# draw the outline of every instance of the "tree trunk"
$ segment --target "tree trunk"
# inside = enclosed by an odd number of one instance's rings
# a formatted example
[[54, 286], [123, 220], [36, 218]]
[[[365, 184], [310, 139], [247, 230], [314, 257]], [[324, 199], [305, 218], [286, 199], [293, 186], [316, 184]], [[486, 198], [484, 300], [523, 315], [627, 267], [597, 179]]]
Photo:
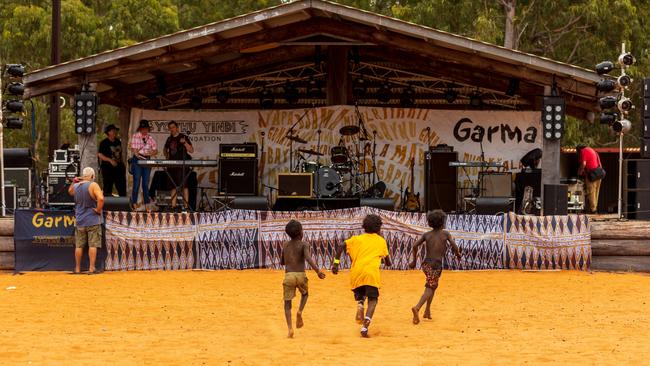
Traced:
[[504, 7], [506, 21], [505, 27], [504, 48], [515, 49], [517, 48], [515, 44], [516, 35], [514, 23], [516, 4], [516, 0], [501, 0]]

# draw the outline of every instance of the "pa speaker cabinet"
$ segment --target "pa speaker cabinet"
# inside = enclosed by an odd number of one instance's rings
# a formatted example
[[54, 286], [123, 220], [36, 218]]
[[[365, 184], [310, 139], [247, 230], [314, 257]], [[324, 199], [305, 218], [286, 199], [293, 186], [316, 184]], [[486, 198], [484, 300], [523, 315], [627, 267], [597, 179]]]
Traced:
[[514, 207], [514, 199], [506, 197], [478, 197], [476, 201], [476, 213], [480, 215], [494, 215], [502, 213], [513, 211]]
[[227, 195], [256, 196], [258, 183], [257, 180], [257, 159], [241, 160], [219, 159], [220, 168], [219, 187], [219, 193]]
[[74, 198], [68, 194], [68, 188], [69, 186], [68, 181], [65, 175], [58, 175], [50, 174], [47, 179], [48, 191], [47, 190], [48, 204], [51, 205], [74, 205]]
[[512, 197], [512, 173], [508, 172], [481, 172], [481, 188], [480, 197]]
[[438, 209], [448, 212], [456, 211], [457, 197], [457, 169], [449, 166], [449, 163], [458, 160], [458, 152], [443, 152], [431, 151], [425, 153], [425, 164], [424, 168], [425, 174], [425, 190], [424, 195], [425, 207], [427, 211]]
[[650, 189], [650, 160], [644, 159], [629, 159], [624, 161], [623, 179], [624, 189]]
[[131, 211], [130, 198], [128, 197], [123, 197], [105, 196], [103, 210], [106, 211], [118, 211], [129, 212]]
[[395, 206], [395, 202], [389, 198], [360, 198], [360, 206], [362, 207], [366, 206], [380, 209], [389, 211], [393, 211]]
[[313, 173], [278, 173], [278, 198], [311, 198], [313, 190]]
[[640, 141], [641, 142], [640, 151], [641, 158], [650, 158], [650, 138], [641, 138]]
[[642, 119], [643, 123], [641, 127], [642, 127], [642, 137], [645, 138], [650, 138], [650, 117], [643, 117]]
[[640, 220], [650, 220], [650, 190], [642, 190], [630, 189], [625, 191], [623, 195], [624, 199], [624, 210], [626, 213], [626, 218]]
[[568, 186], [564, 184], [544, 184], [544, 201], [543, 206], [544, 212], [542, 213], [546, 216], [553, 215], [567, 215], [568, 211]]
[[5, 203], [5, 207], [12, 212], [16, 209], [17, 201], [16, 187], [14, 185], [10, 185], [6, 184], [4, 187]]
[[264, 211], [269, 209], [267, 198], [262, 196], [252, 196], [248, 197], [237, 197], [231, 202], [231, 207], [235, 209], [252, 210]]
[[31, 168], [5, 168], [5, 183], [13, 184], [16, 188], [16, 193], [18, 201], [18, 208], [27, 208], [31, 207], [32, 186], [31, 177]]

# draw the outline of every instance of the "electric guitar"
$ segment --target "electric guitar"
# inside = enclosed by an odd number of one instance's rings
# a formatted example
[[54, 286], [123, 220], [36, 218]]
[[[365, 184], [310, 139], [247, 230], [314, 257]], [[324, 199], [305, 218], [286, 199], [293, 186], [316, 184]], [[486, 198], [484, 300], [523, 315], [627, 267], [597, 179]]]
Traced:
[[411, 159], [410, 164], [410, 175], [411, 173], [410, 187], [405, 188], [405, 196], [406, 198], [403, 209], [404, 211], [413, 212], [418, 212], [421, 210], [420, 201], [420, 193], [414, 194], [413, 190], [414, 182], [414, 159]]

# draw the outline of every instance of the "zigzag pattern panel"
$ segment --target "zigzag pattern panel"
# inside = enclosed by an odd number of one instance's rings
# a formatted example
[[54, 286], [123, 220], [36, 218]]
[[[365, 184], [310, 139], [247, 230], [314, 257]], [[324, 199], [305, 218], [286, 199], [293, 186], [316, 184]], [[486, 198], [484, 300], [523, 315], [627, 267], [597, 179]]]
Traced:
[[119, 270], [146, 270], [161, 269], [165, 270], [188, 269], [194, 268], [194, 244], [195, 229], [193, 223], [195, 214], [145, 213], [106, 212], [106, 237], [107, 257], [105, 263], [105, 269], [110, 271]]
[[589, 270], [591, 263], [591, 243], [590, 224], [586, 215], [551, 216], [538, 217], [534, 216], [523, 216], [510, 213], [507, 217], [507, 221], [505, 225], [505, 241], [506, 245], [505, 262], [506, 268], [516, 269], [537, 270], [563, 269], [578, 270]]
[[197, 227], [198, 267], [202, 269], [237, 269], [258, 268], [262, 267], [257, 246], [259, 227], [259, 222], [262, 212], [246, 210], [231, 210], [223, 212], [200, 214], [197, 221]]

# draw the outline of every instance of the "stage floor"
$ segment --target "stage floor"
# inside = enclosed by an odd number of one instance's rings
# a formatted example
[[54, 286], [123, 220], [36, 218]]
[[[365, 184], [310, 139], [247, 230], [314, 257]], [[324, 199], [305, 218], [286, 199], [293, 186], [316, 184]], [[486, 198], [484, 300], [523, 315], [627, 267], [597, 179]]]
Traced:
[[354, 319], [355, 305], [348, 284], [348, 272], [320, 280], [309, 272], [311, 295], [304, 314], [305, 327], [296, 331], [295, 339], [287, 339], [282, 306], [282, 272], [266, 270], [236, 271], [120, 272], [93, 276], [58, 273], [30, 273], [20, 276], [0, 272], [0, 359], [3, 364], [41, 365], [56, 364], [166, 365], [171, 364], [253, 365], [330, 364], [342, 365], [453, 364], [645, 364], [650, 356], [647, 345], [650, 340], [650, 276], [634, 274], [588, 273], [572, 271], [552, 272], [488, 271], [444, 272], [432, 307], [434, 318], [413, 326], [410, 309], [423, 291], [423, 275], [418, 271], [385, 271], [378, 307], [370, 331], [371, 339], [361, 339]]

